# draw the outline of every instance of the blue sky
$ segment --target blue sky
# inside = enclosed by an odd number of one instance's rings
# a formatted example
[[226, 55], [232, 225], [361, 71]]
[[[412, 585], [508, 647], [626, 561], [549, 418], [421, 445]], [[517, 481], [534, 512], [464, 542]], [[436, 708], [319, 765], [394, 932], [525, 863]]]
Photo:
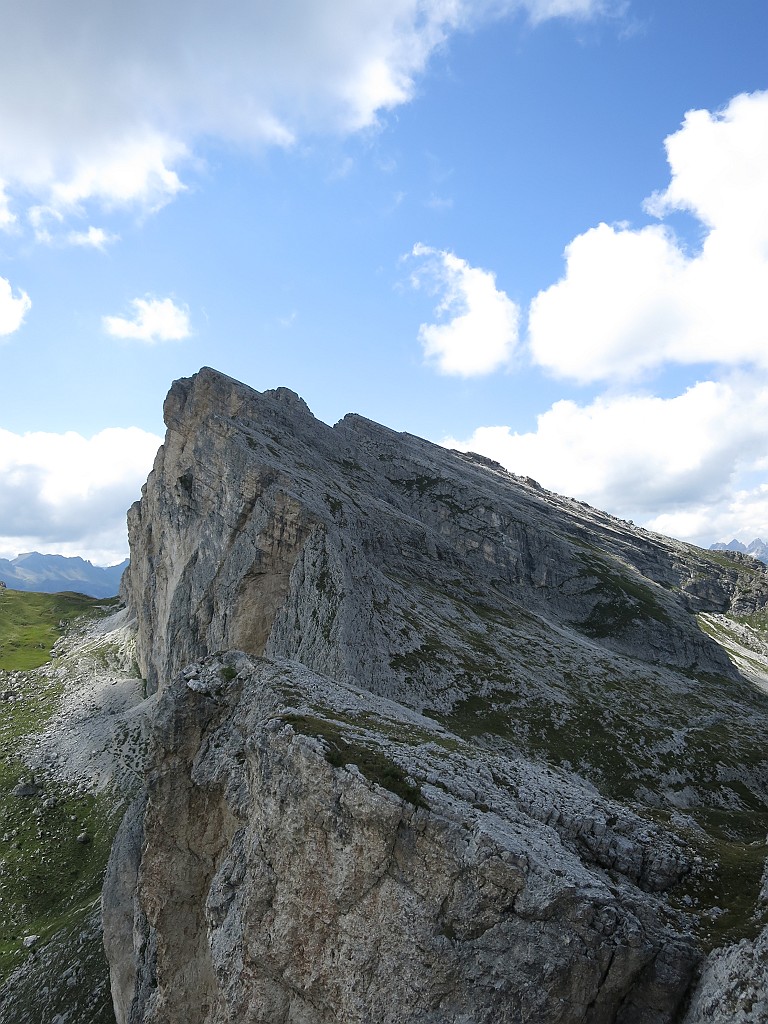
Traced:
[[0, 510], [0, 557], [35, 548], [112, 562], [126, 554], [124, 515], [146, 476], [163, 432], [161, 405], [171, 381], [209, 364], [259, 389], [290, 386], [328, 423], [352, 411], [442, 443], [479, 450], [547, 486], [671, 535], [701, 543], [768, 534], [768, 12], [765, 0], [493, 0], [292, 0], [272, 9], [243, 0], [222, 5], [139, 1], [123, 9], [37, 0], [5, 12], [6, 56], [0, 69]]

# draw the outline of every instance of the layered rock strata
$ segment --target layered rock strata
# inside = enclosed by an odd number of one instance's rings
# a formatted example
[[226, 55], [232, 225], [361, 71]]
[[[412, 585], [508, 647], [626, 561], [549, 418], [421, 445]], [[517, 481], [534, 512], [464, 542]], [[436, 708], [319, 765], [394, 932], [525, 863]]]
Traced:
[[[230, 655], [188, 668], [163, 690], [154, 723], [155, 752], [146, 801], [127, 821], [112, 858], [105, 904], [106, 935], [119, 1022], [153, 1022], [380, 1022], [642, 1021], [667, 1021], [688, 987], [696, 957], [682, 914], [664, 923], [658, 893], [690, 869], [687, 851], [661, 829], [598, 795], [583, 781], [518, 758], [479, 755], [472, 745], [400, 705], [285, 662]], [[125, 915], [135, 892], [139, 916]]]
[[[146, 791], [122, 827], [105, 886], [105, 928], [118, 1024], [377, 1021], [670, 1024], [711, 1004], [691, 985], [709, 949], [758, 931], [768, 800], [764, 739], [768, 718], [760, 625], [768, 600], [768, 570], [739, 555], [706, 552], [651, 534], [513, 475], [488, 460], [443, 449], [353, 415], [328, 428], [285, 388], [262, 395], [209, 369], [174, 385], [165, 404], [167, 435], [140, 501], [129, 512], [131, 560], [123, 591], [137, 624], [138, 663], [158, 698]], [[739, 959], [724, 953], [710, 962], [704, 979]]]

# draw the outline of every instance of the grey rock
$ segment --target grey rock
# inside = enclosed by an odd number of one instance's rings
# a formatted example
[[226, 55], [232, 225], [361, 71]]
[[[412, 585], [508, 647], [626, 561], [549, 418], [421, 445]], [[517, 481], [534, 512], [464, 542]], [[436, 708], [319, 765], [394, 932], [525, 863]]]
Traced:
[[768, 563], [768, 545], [760, 538], [756, 538], [747, 545], [746, 545], [735, 539], [725, 543], [721, 542], [710, 545], [710, 550], [733, 552], [738, 552], [742, 554], [747, 555], [764, 563]]
[[744, 940], [727, 948], [716, 950], [707, 960], [682, 1024], [764, 1024], [768, 1019], [768, 929], [764, 929], [755, 941]]
[[125, 563], [109, 567], [98, 567], [81, 558], [27, 551], [11, 560], [0, 558], [0, 568], [7, 583], [0, 581], [0, 587], [4, 588], [8, 585], [15, 590], [54, 593], [65, 591], [74, 591], [98, 598], [112, 597], [117, 594]]
[[144, 801], [129, 813], [112, 854], [104, 889], [104, 926], [118, 1024], [217, 1024], [234, 1019], [282, 1024], [417, 1020], [433, 1024], [526, 1020], [538, 1024], [667, 1024], [679, 1019], [711, 947], [734, 945], [765, 910], [759, 900], [768, 804], [764, 741], [768, 724], [768, 645], [753, 623], [768, 607], [768, 570], [747, 556], [707, 552], [639, 529], [507, 472], [486, 458], [449, 451], [350, 414], [332, 428], [317, 421], [299, 397], [284, 389], [260, 394], [208, 368], [171, 388], [165, 407], [168, 432], [140, 500], [129, 511], [131, 558], [121, 589], [136, 624], [136, 655], [150, 692], [156, 691]]
[[[112, 851], [104, 899], [105, 932], [118, 1024], [182, 1021], [383, 1021], [582, 1021], [668, 1021], [681, 1001], [698, 958], [681, 917], [676, 930], [659, 924], [659, 897], [641, 890], [620, 869], [625, 862], [630, 875], [652, 848], [680, 861], [683, 854], [658, 827], [639, 828], [628, 810], [597, 797], [584, 783], [515, 758], [478, 756], [471, 746], [405, 707], [325, 678], [294, 664], [237, 655], [238, 685], [221, 687], [221, 660], [200, 666], [209, 691], [190, 691], [183, 677], [165, 688], [156, 710], [147, 802], [133, 808]], [[606, 846], [624, 849], [611, 879], [573, 849], [573, 821], [588, 810], [605, 825]], [[528, 811], [532, 789], [563, 808], [562, 828], [545, 825]], [[358, 725], [347, 723], [350, 705], [359, 713]]]
[[413, 630], [413, 645], [387, 632], [408, 611], [409, 590], [438, 592], [435, 627], [451, 606], [485, 605], [490, 615], [525, 609], [545, 622], [596, 640], [602, 647], [674, 667], [731, 674], [729, 659], [697, 627], [689, 611], [755, 611], [768, 602], [768, 570], [751, 561], [750, 572], [722, 565], [702, 551], [649, 533], [544, 490], [472, 456], [449, 451], [350, 414], [332, 428], [315, 419], [300, 398], [285, 389], [261, 394], [206, 368], [192, 378], [175, 382], [165, 403], [166, 437], [141, 499], [128, 513], [132, 558], [123, 578], [122, 591], [138, 620], [138, 659], [150, 690], [208, 651], [232, 649], [297, 657], [319, 671], [350, 678], [394, 695], [403, 690], [402, 675], [391, 667], [392, 655], [407, 654], [426, 639]]
[[11, 791], [11, 796], [24, 798], [29, 797], [35, 797], [40, 796], [43, 792], [43, 788], [32, 782], [23, 782], [16, 785]]

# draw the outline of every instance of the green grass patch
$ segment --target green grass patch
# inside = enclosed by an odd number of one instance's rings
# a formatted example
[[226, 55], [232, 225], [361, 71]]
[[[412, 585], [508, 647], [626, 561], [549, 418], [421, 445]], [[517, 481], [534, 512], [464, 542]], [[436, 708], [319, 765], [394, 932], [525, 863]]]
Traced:
[[283, 717], [299, 733], [322, 739], [326, 749], [326, 759], [335, 767], [343, 767], [348, 764], [355, 764], [366, 778], [415, 806], [427, 806], [421, 794], [420, 788], [409, 781], [403, 769], [375, 747], [352, 742], [343, 735], [341, 729], [337, 723], [322, 718], [306, 715], [288, 714]]
[[586, 620], [578, 624], [578, 628], [587, 635], [596, 638], [604, 638], [621, 632], [636, 621], [653, 619], [661, 623], [670, 623], [670, 617], [649, 586], [617, 572], [598, 557], [579, 554], [578, 557], [586, 569], [586, 574], [596, 580], [593, 590], [599, 593], [599, 598]]
[[[36, 778], [42, 793], [24, 798], [10, 795], [15, 786], [30, 777], [19, 755], [25, 738], [43, 728], [56, 709], [64, 683], [59, 678], [31, 670], [48, 660], [51, 647], [68, 621], [84, 614], [95, 616], [110, 610], [116, 602], [98, 600], [70, 593], [51, 595], [0, 589], [0, 666], [18, 674], [0, 684], [0, 690], [11, 692], [0, 704], [0, 981], [29, 953], [21, 946], [24, 935], [39, 934], [42, 941], [62, 928], [74, 927], [89, 911], [100, 894], [103, 873], [119, 817], [109, 797], [77, 794]], [[115, 648], [95, 651], [95, 660], [110, 662], [117, 657]], [[88, 841], [77, 842], [82, 834]]]
[[764, 811], [760, 814], [735, 813], [702, 807], [688, 812], [707, 833], [706, 838], [694, 837], [690, 843], [704, 859], [704, 867], [690, 876], [672, 896], [679, 905], [687, 895], [695, 901], [696, 909], [717, 908], [714, 914], [705, 912], [702, 916], [697, 935], [705, 951], [746, 938], [754, 939], [768, 922], [766, 913], [758, 914], [755, 910], [768, 850], [765, 839], [768, 816]]
[[746, 574], [764, 583], [768, 578], [765, 568], [758, 561], [753, 565], [747, 561], [743, 561], [737, 557], [732, 557], [728, 553], [706, 549], [697, 549], [696, 553], [701, 560], [712, 563], [728, 570]]
[[[5, 977], [26, 954], [22, 946], [23, 936], [36, 933], [44, 940], [61, 928], [77, 922], [99, 897], [105, 868], [114, 835], [121, 816], [106, 797], [87, 795], [73, 796], [53, 786], [46, 787], [44, 797], [56, 799], [55, 807], [43, 808], [43, 797], [11, 797], [5, 786], [24, 777], [23, 767], [18, 763], [10, 766], [4, 765], [3, 794], [0, 798], [0, 814], [3, 824], [0, 839], [0, 977]], [[86, 842], [77, 841], [79, 836], [88, 837]]]
[[430, 491], [437, 485], [443, 483], [440, 477], [423, 475], [417, 477], [401, 479], [395, 478], [388, 478], [389, 482], [409, 495], [416, 493], [421, 496]]
[[35, 669], [49, 661], [51, 649], [69, 621], [84, 614], [98, 614], [104, 604], [117, 604], [116, 599], [109, 602], [75, 593], [44, 594], [0, 588], [0, 669], [8, 671]]
[[[554, 766], [574, 770], [590, 779], [603, 794], [676, 831], [701, 859], [702, 865], [670, 895], [682, 908], [687, 895], [702, 918], [696, 935], [705, 949], [755, 935], [766, 922], [754, 914], [768, 848], [765, 843], [768, 821], [765, 788], [768, 771], [764, 742], [766, 702], [761, 694], [743, 692], [744, 704], [726, 706], [725, 699], [735, 691], [733, 681], [707, 678], [697, 693], [678, 695], [677, 707], [653, 692], [646, 695], [656, 706], [638, 702], [627, 682], [615, 677], [601, 681], [592, 695], [572, 691], [569, 705], [520, 702], [512, 691], [495, 690], [457, 702], [449, 713], [430, 714], [458, 736], [491, 749], [522, 749]], [[644, 805], [637, 797], [641, 786], [664, 799], [665, 790], [672, 792], [687, 784], [695, 798], [684, 811], [703, 831], [672, 828], [672, 809]], [[680, 744], [667, 744], [680, 726], [687, 726]], [[716, 714], [712, 714], [717, 697], [723, 699]]]
[[747, 615], [739, 616], [731, 616], [737, 622], [746, 624], [756, 630], [764, 632], [768, 632], [768, 610], [764, 610]]

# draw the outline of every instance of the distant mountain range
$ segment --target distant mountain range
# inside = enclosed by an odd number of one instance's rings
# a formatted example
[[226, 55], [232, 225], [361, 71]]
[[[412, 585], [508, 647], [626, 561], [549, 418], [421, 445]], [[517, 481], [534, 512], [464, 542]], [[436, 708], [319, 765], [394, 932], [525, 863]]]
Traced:
[[768, 565], [768, 545], [760, 538], [755, 538], [749, 545], [745, 545], [738, 540], [734, 539], [727, 543], [719, 542], [711, 545], [709, 550], [728, 550], [750, 555]]
[[128, 563], [127, 559], [120, 564], [108, 567], [99, 567], [79, 557], [67, 557], [59, 555], [28, 552], [19, 555], [12, 560], [0, 559], [0, 583], [4, 583], [10, 589], [51, 593], [74, 591], [98, 598], [111, 597], [117, 595], [122, 574]]

